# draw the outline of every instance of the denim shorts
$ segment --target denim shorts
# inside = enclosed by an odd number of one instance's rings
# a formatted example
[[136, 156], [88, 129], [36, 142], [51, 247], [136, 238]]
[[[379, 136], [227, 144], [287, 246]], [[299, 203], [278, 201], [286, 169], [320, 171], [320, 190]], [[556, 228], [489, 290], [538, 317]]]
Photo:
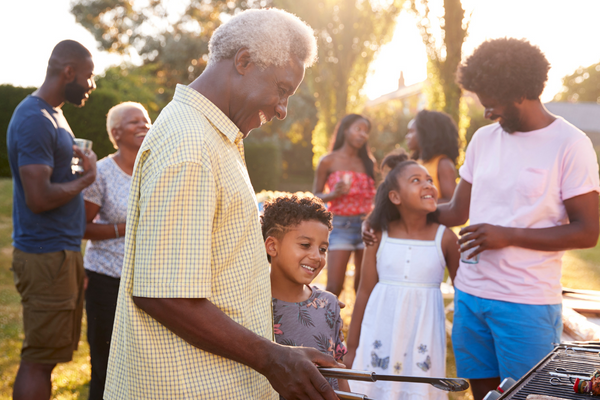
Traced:
[[480, 298], [455, 289], [454, 306], [454, 320], [452, 332], [452, 342], [456, 360], [457, 376], [469, 379], [481, 379], [498, 377], [502, 380], [508, 377], [518, 380], [537, 364], [545, 356], [553, 350], [553, 343], [559, 343], [562, 330], [562, 305], [531, 305]]
[[365, 216], [361, 214], [362, 215], [350, 216], [344, 216], [334, 215], [332, 225], [333, 223], [333, 229], [330, 234], [329, 239], [329, 251], [334, 250], [346, 250], [351, 251], [364, 249], [364, 245], [362, 241], [361, 228], [362, 223]]

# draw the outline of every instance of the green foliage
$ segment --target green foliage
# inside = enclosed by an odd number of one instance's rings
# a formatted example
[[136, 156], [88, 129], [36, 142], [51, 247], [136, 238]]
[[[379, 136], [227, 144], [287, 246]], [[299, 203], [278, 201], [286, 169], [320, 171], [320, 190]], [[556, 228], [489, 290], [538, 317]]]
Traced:
[[96, 95], [99, 91], [109, 92], [115, 95], [119, 103], [125, 101], [135, 101], [143, 104], [148, 111], [152, 121], [154, 121], [162, 109], [172, 98], [175, 88], [166, 86], [163, 78], [164, 76], [156, 64], [151, 64], [142, 66], [126, 65], [109, 67], [104, 73], [103, 76], [97, 80], [98, 90], [91, 95]]
[[337, 121], [349, 112], [356, 111], [362, 106], [362, 100], [359, 95], [359, 91], [364, 85], [369, 65], [380, 47], [391, 39], [395, 25], [396, 18], [400, 11], [403, 1], [377, 2], [366, 0], [273, 0], [273, 5], [294, 13], [308, 23], [316, 31], [319, 48], [319, 61], [306, 72], [306, 80], [314, 96], [319, 115], [319, 122], [315, 129], [312, 139], [314, 156], [313, 165], [326, 153], [327, 145]]
[[370, 120], [372, 124], [372, 128], [369, 137], [369, 143], [372, 152], [376, 159], [380, 162], [386, 154], [393, 150], [400, 148], [400, 144], [404, 142], [404, 139], [408, 129], [408, 122], [415, 116], [404, 112], [404, 111], [411, 99], [407, 99], [403, 101], [399, 100], [392, 100], [373, 107], [367, 108], [364, 113]]
[[[104, 76], [97, 79], [97, 89], [90, 96], [84, 107], [78, 108], [67, 103], [62, 108], [65, 116], [75, 136], [92, 140], [94, 151], [100, 159], [115, 151], [106, 131], [106, 114], [110, 108], [124, 101], [136, 101], [144, 105], [149, 112], [151, 119], [154, 120], [171, 96], [173, 88], [167, 91], [162, 84], [153, 65], [138, 67], [111, 67], [106, 71]], [[29, 94], [36, 88], [23, 88], [10, 85], [0, 85], [0, 176], [7, 177], [11, 176], [6, 147], [6, 135], [8, 124], [16, 106]]]
[[305, 80], [300, 86], [294, 96], [290, 97], [288, 107], [288, 117], [284, 120], [275, 119], [270, 123], [252, 131], [246, 142], [253, 140], [265, 140], [270, 139], [278, 144], [281, 154], [281, 178], [285, 181], [289, 180], [306, 182], [311, 181], [313, 176], [311, 136], [318, 119], [313, 95], [310, 91], [307, 83]]
[[[468, 31], [469, 21], [465, 21], [465, 12], [462, 6], [461, 0], [443, 0], [444, 14], [439, 19], [439, 27], [441, 31], [442, 44], [436, 38], [436, 30], [438, 26], [432, 22], [433, 17], [427, 0], [410, 0], [410, 10], [418, 19], [417, 25], [421, 33], [428, 57], [428, 84], [425, 89], [430, 109], [445, 112], [450, 115], [457, 124], [459, 129], [459, 136], [461, 147], [467, 143], [467, 129], [470, 125], [470, 120], [467, 112], [468, 108], [462, 97], [462, 91], [456, 80], [455, 74], [462, 57], [462, 47]], [[464, 153], [458, 158], [458, 165], [462, 163]]]
[[0, 177], [11, 177], [11, 173], [8, 158], [6, 137], [8, 126], [14, 110], [25, 97], [37, 89], [31, 87], [25, 88], [5, 84], [0, 86]]
[[165, 7], [162, 0], [150, 0], [142, 5], [128, 0], [78, 0], [73, 3], [71, 10], [77, 21], [94, 35], [101, 49], [124, 54], [136, 53], [144, 59], [144, 64], [155, 64], [162, 73], [162, 79], [168, 87], [174, 87], [176, 83], [188, 83], [201, 73], [206, 65], [208, 49], [208, 42], [214, 31], [221, 23], [220, 17], [225, 14], [232, 14], [237, 10], [258, 6], [266, 2], [231, 0], [190, 0], [183, 12], [177, 12], [177, 7]]
[[[174, 89], [176, 83], [188, 83], [201, 73], [206, 65], [209, 39], [224, 17], [248, 8], [263, 7], [277, 7], [295, 13], [314, 28], [319, 42], [319, 63], [307, 71], [303, 87], [301, 106], [290, 103], [289, 121], [264, 128], [258, 136], [269, 134], [278, 136], [287, 162], [291, 147], [302, 157], [312, 157], [311, 141], [317, 157], [324, 154], [327, 142], [338, 119], [362, 104], [358, 93], [364, 83], [369, 64], [380, 46], [390, 40], [402, 0], [383, 2], [364, 0], [190, 0], [182, 15], [169, 14], [160, 0], [151, 0], [142, 8], [127, 0], [77, 0], [71, 8], [76, 20], [95, 36], [101, 48], [125, 54], [132, 51], [141, 56], [145, 66], [154, 65], [156, 77], [165, 93]], [[303, 173], [308, 173], [309, 162], [300, 162]], [[318, 120], [319, 133], [311, 137]]]
[[455, 80], [455, 74], [462, 57], [462, 46], [467, 35], [468, 27], [468, 22], [463, 22], [465, 18], [465, 13], [460, 0], [443, 0], [444, 16], [439, 18], [442, 40], [441, 45], [436, 38], [437, 25], [433, 22], [434, 18], [431, 13], [427, 0], [410, 0], [410, 9], [418, 19], [417, 25], [421, 33], [428, 57], [428, 76], [431, 86], [429, 95], [431, 109], [446, 112], [458, 123], [460, 119], [460, 100], [462, 92]]
[[466, 141], [465, 145], [469, 143], [474, 133], [480, 128], [487, 125], [488, 125], [494, 122], [484, 117], [484, 109], [481, 105], [474, 97], [470, 96], [465, 96], [464, 99], [467, 110], [466, 113], [468, 115], [470, 122], [469, 126], [466, 131], [466, 135], [465, 137]]
[[116, 94], [111, 91], [106, 91], [99, 89], [90, 95], [90, 97], [85, 106], [81, 108], [77, 108], [68, 103], [63, 106], [63, 112], [75, 136], [76, 137], [88, 139], [93, 142], [93, 150], [100, 159], [116, 151], [108, 138], [106, 127], [106, 114], [111, 107], [119, 103]]
[[88, 139], [94, 141], [93, 150], [100, 159], [116, 151], [109, 139], [106, 128], [106, 116], [110, 108], [124, 101], [135, 101], [140, 103], [147, 109], [152, 120], [156, 118], [167, 101], [166, 97], [172, 95], [163, 89], [161, 94], [161, 85], [153, 65], [140, 67], [111, 67], [106, 71], [104, 77], [97, 78], [97, 89], [91, 95], [85, 106], [81, 108], [77, 108], [68, 103], [63, 106], [64, 114], [72, 129], [75, 136]]
[[264, 139], [249, 139], [244, 140], [244, 145], [245, 157], [251, 182], [256, 192], [264, 190], [272, 190], [276, 189], [281, 177], [281, 166], [282, 164], [280, 147], [277, 140], [268, 138]]
[[554, 97], [554, 101], [583, 102], [592, 102], [600, 104], [600, 62], [584, 68], [580, 66], [574, 73], [563, 78], [563, 90]]

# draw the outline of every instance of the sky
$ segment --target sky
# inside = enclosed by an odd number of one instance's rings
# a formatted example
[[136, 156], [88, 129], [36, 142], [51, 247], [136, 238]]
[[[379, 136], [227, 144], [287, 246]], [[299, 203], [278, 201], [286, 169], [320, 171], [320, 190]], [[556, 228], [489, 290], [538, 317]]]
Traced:
[[[463, 55], [468, 56], [484, 40], [502, 37], [525, 38], [542, 49], [552, 66], [542, 100], [549, 101], [562, 88], [561, 78], [572, 73], [579, 67], [600, 62], [600, 31], [597, 20], [600, 13], [600, 0], [463, 0], [463, 4], [470, 17], [469, 35], [463, 46]], [[3, 11], [0, 15], [0, 52], [3, 61], [0, 65], [0, 84], [8, 83], [18, 86], [38, 86], [43, 82], [47, 61], [54, 45], [65, 38], [79, 41], [92, 52], [97, 74], [101, 74], [107, 67], [120, 62], [119, 56], [98, 50], [93, 36], [76, 22], [69, 10], [71, 0], [13, 0], [3, 2]], [[407, 85], [426, 80], [426, 53], [413, 16], [406, 12], [401, 12], [392, 41], [383, 47], [372, 64], [363, 91], [368, 98], [372, 99], [396, 89], [399, 76], [402, 70]], [[430, 0], [434, 10], [443, 0]]]

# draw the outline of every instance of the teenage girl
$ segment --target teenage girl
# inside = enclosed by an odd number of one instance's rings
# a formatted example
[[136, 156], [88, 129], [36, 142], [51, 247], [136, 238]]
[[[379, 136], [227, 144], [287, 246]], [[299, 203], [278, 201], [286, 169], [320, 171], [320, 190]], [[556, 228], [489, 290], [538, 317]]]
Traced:
[[[396, 166], [388, 175], [377, 191], [374, 210], [368, 217], [369, 224], [375, 231], [378, 241], [365, 249], [363, 272], [357, 296], [347, 341], [348, 352], [344, 361], [348, 367], [384, 374], [445, 377], [446, 355], [445, 312], [440, 286], [447, 266], [451, 279], [455, 277], [459, 263], [459, 253], [456, 235], [444, 226], [430, 220], [429, 214], [436, 210], [437, 191], [426, 169], [414, 161], [405, 161]], [[352, 391], [365, 394], [372, 398], [399, 399], [446, 399], [446, 393], [424, 384], [389, 382], [366, 383], [350, 381]]]
[[459, 153], [458, 130], [456, 125], [450, 116], [441, 112], [423, 110], [409, 123], [406, 138], [407, 148], [412, 151], [411, 158], [418, 161], [428, 170], [439, 193], [438, 203], [444, 203], [449, 202], [453, 195], [456, 185], [457, 172], [455, 165]]
[[369, 119], [357, 114], [348, 114], [337, 125], [331, 152], [322, 158], [317, 168], [313, 189], [314, 194], [328, 204], [328, 209], [334, 215], [327, 262], [327, 286], [326, 290], [338, 296], [342, 291], [347, 265], [351, 254], [354, 253], [355, 272], [354, 289], [358, 288], [364, 246], [361, 236], [361, 224], [364, 218], [371, 210], [375, 193], [374, 162], [367, 145], [371, 125]]

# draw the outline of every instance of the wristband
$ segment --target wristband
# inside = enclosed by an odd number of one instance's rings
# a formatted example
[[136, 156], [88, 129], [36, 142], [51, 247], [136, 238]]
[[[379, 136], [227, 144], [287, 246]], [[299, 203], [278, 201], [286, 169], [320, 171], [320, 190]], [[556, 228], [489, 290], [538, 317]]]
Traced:
[[119, 238], [120, 237], [119, 234], [118, 228], [117, 224], [114, 224], [115, 238]]

